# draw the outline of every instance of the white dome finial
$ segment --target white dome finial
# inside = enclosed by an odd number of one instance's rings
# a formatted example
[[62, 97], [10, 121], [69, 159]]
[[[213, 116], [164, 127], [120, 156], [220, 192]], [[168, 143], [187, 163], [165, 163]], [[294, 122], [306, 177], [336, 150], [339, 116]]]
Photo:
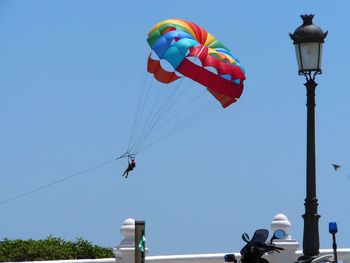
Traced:
[[122, 226], [121, 226], [120, 231], [121, 235], [125, 238], [121, 241], [121, 244], [132, 244], [134, 243], [135, 227], [135, 220], [131, 218], [129, 218], [124, 221]]
[[277, 230], [283, 230], [286, 234], [288, 236], [289, 229], [291, 226], [291, 224], [288, 219], [284, 214], [277, 214], [273, 219], [271, 224], [271, 228], [274, 233]]

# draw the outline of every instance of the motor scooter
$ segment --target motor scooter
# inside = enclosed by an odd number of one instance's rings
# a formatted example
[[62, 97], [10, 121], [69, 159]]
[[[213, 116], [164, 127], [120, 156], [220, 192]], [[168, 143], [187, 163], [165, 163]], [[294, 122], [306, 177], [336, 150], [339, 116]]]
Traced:
[[[248, 233], [243, 233], [242, 238], [246, 243], [244, 247], [240, 251], [241, 256], [240, 263], [270, 263], [264, 258], [261, 257], [267, 253], [280, 252], [278, 251], [283, 250], [283, 248], [275, 246], [272, 242], [274, 239], [278, 238], [280, 239], [284, 237], [285, 233], [281, 230], [276, 231], [268, 244], [266, 241], [268, 239], [269, 231], [265, 229], [259, 229], [254, 232], [252, 239], [249, 239]], [[234, 254], [228, 254], [224, 256], [225, 262], [232, 262], [236, 263], [238, 262]]]

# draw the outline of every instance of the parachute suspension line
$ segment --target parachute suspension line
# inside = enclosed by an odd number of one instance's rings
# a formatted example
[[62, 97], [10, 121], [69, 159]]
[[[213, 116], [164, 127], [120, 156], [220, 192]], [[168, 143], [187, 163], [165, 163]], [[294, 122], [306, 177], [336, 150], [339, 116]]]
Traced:
[[[167, 116], [167, 113], [172, 109], [175, 107], [176, 103], [178, 103], [179, 99], [189, 90], [188, 87], [185, 87], [180, 93], [172, 102], [172, 103], [167, 106], [167, 107], [163, 112], [162, 118], [161, 119], [163, 119], [163, 117]], [[158, 130], [160, 130], [170, 121], [166, 121], [161, 125], [160, 126], [159, 128], [158, 126]]]
[[[157, 89], [158, 93], [151, 96], [152, 98], [153, 96], [154, 100], [151, 104], [150, 102], [151, 108], [152, 109], [148, 110], [148, 114], [144, 121], [143, 120], [143, 125], [142, 129], [139, 130], [139, 134], [135, 144], [135, 146], [139, 144], [139, 142], [146, 132], [144, 131], [148, 130], [148, 128], [156, 115], [155, 111], [158, 112], [160, 107], [162, 106], [159, 106], [160, 103], [165, 101], [165, 99], [163, 98], [165, 95], [166, 88], [162, 87], [161, 87]], [[152, 91], [154, 91], [156, 87], [152, 87]], [[161, 92], [162, 90], [162, 94]]]
[[[142, 131], [145, 130], [152, 118], [155, 114], [154, 112], [158, 110], [159, 105], [163, 99], [165, 95], [165, 88], [161, 87], [159, 88], [158, 86], [157, 93], [154, 97], [155, 98], [153, 102], [151, 104], [152, 106], [148, 113], [147, 117], [145, 119]], [[155, 89], [153, 86], [152, 89]]]
[[193, 103], [199, 99], [206, 91], [204, 88], [202, 92], [198, 94], [182, 108], [168, 119], [164, 124], [163, 127], [173, 120], [177, 118], [180, 114], [190, 107]]
[[216, 107], [215, 102], [210, 102], [205, 105], [204, 105], [193, 114], [186, 119], [184, 120], [180, 123], [173, 129], [176, 129], [181, 130], [191, 124], [196, 122], [204, 117], [209, 115], [217, 110], [221, 109], [218, 107]]
[[[197, 110], [174, 126], [171, 130], [172, 131], [177, 132], [175, 131], [180, 130], [188, 126], [189, 124], [197, 122], [197, 120], [201, 119], [202, 117], [206, 116], [211, 113], [218, 109], [220, 109], [218, 106], [217, 102], [213, 100], [211, 100], [206, 103], [197, 109]], [[205, 90], [204, 90], [187, 105], [185, 106], [183, 110], [184, 110], [189, 106], [190, 106], [197, 100], [207, 91]]]
[[[172, 98], [171, 94], [177, 92], [177, 89], [172, 89], [172, 93], [168, 94], [168, 98], [163, 98], [166, 94], [167, 88], [166, 90], [164, 87], [160, 87], [162, 88], [158, 89], [158, 94], [153, 94], [149, 97], [155, 101], [151, 101], [147, 98], [145, 102], [145, 106], [143, 110], [144, 116], [148, 111], [148, 116], [145, 120], [145, 118], [140, 119], [140, 126], [142, 126], [143, 127], [138, 129], [138, 135], [135, 141], [132, 146], [133, 152], [136, 152], [135, 148], [136, 149], [147, 133], [147, 132], [152, 124], [155, 120], [155, 119], [166, 105], [166, 103]], [[156, 91], [155, 87], [150, 87], [152, 93]], [[163, 92], [160, 94], [159, 90]], [[151, 107], [150, 111], [149, 107]]]
[[132, 154], [128, 151], [126, 152], [120, 156], [114, 159], [114, 160], [118, 160], [123, 158], [127, 158], [131, 156], [134, 156], [134, 154]]
[[140, 153], [151, 147], [160, 141], [181, 130], [198, 121], [202, 118], [220, 109], [221, 108], [217, 107], [217, 103], [216, 102], [211, 100], [187, 118], [183, 120], [179, 123], [175, 125], [170, 129], [169, 129], [165, 132], [159, 137], [139, 150], [137, 153]]
[[[170, 107], [169, 105], [166, 111], [166, 113], [168, 112], [175, 107], [176, 103], [177, 103], [181, 100], [179, 99], [184, 96], [190, 89], [190, 83], [192, 82], [188, 82], [184, 84], [180, 83], [183, 85], [180, 86], [179, 84], [179, 89], [183, 89], [182, 90], [178, 96], [173, 102], [174, 103], [170, 104]], [[183, 78], [180, 80], [184, 82], [185, 81]]]
[[[183, 79], [181, 79], [176, 87], [174, 87], [174, 92], [170, 95], [166, 101], [164, 101], [162, 105], [158, 110], [151, 122], [147, 130], [142, 139], [141, 139], [137, 149], [141, 148], [143, 144], [147, 141], [155, 128], [157, 127], [157, 131], [158, 131], [162, 128], [161, 123], [161, 122], [167, 114], [174, 106], [184, 94], [187, 90], [188, 89], [183, 89], [181, 92], [181, 90], [178, 86], [182, 85]], [[181, 94], [176, 94], [179, 93]]]
[[141, 147], [145, 140], [147, 140], [150, 134], [156, 125], [161, 121], [167, 110], [166, 110], [169, 105], [172, 104], [172, 100], [174, 100], [176, 94], [179, 91], [178, 86], [182, 83], [182, 79], [177, 82], [175, 87], [171, 87], [173, 88], [169, 94], [168, 93], [166, 98], [159, 100], [161, 103], [156, 110], [156, 112], [152, 111], [153, 112], [149, 116], [153, 117], [149, 119], [148, 119], [143, 128], [139, 137], [139, 138], [135, 144], [135, 152]]
[[202, 115], [201, 117], [196, 119], [193, 121], [188, 121], [187, 123], [183, 123], [181, 127], [181, 125], [176, 126], [174, 130], [169, 129], [167, 133], [165, 133], [157, 139], [140, 149], [137, 153], [138, 154], [142, 152], [143, 152], [149, 148], [150, 148], [156, 144], [164, 139], [165, 139], [175, 133], [187, 127], [192, 124], [196, 123], [198, 121], [203, 117], [206, 115]]
[[[180, 113], [187, 109], [190, 106], [197, 100], [201, 97], [201, 95], [205, 93], [205, 90], [204, 90], [194, 98], [186, 105], [181, 109], [173, 114], [173, 116], [167, 119], [161, 126], [157, 128], [157, 130], [161, 130], [167, 127], [169, 123], [171, 123], [176, 117], [180, 115]], [[142, 147], [145, 141], [145, 139], [140, 145], [139, 149], [140, 148]], [[186, 92], [182, 92], [182, 94], [180, 94], [180, 96], [184, 94]], [[163, 136], [161, 136], [159, 137], [163, 137]], [[186, 91], [185, 89], [184, 91]]]
[[[149, 78], [149, 74], [146, 74], [145, 82], [141, 93], [138, 100], [137, 110], [135, 113], [132, 130], [129, 141], [127, 152], [130, 153], [132, 152], [132, 145], [136, 135], [139, 128], [139, 123], [143, 116], [144, 110], [146, 106], [149, 95], [153, 81], [153, 77]], [[147, 84], [147, 79], [150, 79], [149, 84]]]
[[148, 144], [139, 150], [137, 153], [140, 153], [150, 148], [159, 142], [177, 132], [189, 126], [190, 125], [195, 123], [205, 116], [204, 114], [200, 117], [192, 118], [195, 120], [193, 121], [189, 121], [188, 119], [179, 124], [172, 129], [169, 129], [168, 131], [164, 133], [158, 138]]
[[143, 87], [141, 92], [138, 97], [137, 108], [135, 112], [133, 121], [132, 126], [131, 132], [127, 149], [127, 152], [130, 148], [130, 146], [133, 139], [136, 127], [137, 121], [139, 117], [140, 111], [141, 102], [143, 97], [144, 92], [145, 92], [147, 80], [149, 77], [149, 75], [147, 74], [145, 74], [144, 81], [142, 87]]

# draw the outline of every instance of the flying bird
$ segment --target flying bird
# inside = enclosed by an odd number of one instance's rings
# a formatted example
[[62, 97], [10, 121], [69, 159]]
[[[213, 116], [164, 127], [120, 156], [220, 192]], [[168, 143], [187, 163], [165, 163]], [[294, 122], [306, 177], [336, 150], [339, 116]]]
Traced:
[[337, 164], [332, 164], [333, 167], [335, 171], [336, 171], [341, 168], [341, 166]]

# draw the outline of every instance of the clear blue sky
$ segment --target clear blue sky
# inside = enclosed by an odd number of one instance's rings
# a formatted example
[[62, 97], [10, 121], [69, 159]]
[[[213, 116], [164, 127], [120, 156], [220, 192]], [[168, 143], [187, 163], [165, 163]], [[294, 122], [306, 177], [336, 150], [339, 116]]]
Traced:
[[[84, 174], [0, 206], [0, 238], [41, 239], [51, 234], [71, 241], [80, 236], [102, 246], [116, 246], [121, 239], [119, 229], [124, 220], [129, 217], [145, 221], [150, 255], [239, 251], [243, 244], [240, 236], [245, 231], [250, 234], [257, 228], [269, 228], [272, 218], [278, 213], [284, 213], [292, 223], [290, 234], [301, 243], [302, 235], [305, 191], [306, 117], [304, 78], [298, 76], [294, 48], [288, 34], [301, 24], [300, 14], [315, 13], [314, 23], [329, 31], [324, 48], [323, 74], [317, 77], [316, 114], [317, 185], [319, 203], [321, 248], [331, 247], [331, 238], [328, 232], [328, 221], [338, 221], [338, 247], [350, 247], [350, 214], [347, 209], [350, 184], [349, 137], [349, 101], [350, 21], [348, 1], [263, 1], [160, 1], [34, 1], [0, 0], [0, 7], [0, 202], [112, 159], [123, 153], [127, 147], [139, 96], [147, 76], [145, 68], [149, 49], [146, 39], [148, 31], [159, 21], [175, 17], [192, 21], [204, 27], [231, 49], [245, 67], [247, 78], [242, 98], [226, 110], [220, 110], [177, 132], [140, 154], [137, 159], [137, 168], [126, 181], [120, 177], [127, 160], [119, 160]], [[343, 166], [336, 174], [332, 169], [331, 163], [338, 163]]]

